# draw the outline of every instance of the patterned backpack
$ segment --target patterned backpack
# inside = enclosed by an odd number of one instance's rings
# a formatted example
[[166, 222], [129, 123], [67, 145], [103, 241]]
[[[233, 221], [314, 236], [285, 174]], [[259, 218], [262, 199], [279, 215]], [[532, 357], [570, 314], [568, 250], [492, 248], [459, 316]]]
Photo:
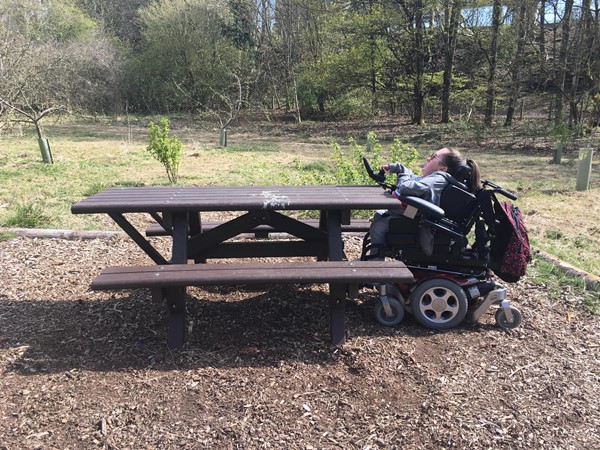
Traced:
[[510, 202], [499, 202], [494, 197], [494, 212], [495, 218], [494, 237], [491, 243], [490, 266], [496, 275], [503, 280], [509, 282], [517, 282], [521, 276], [525, 275], [527, 266], [531, 259], [531, 250], [529, 242], [527, 230], [524, 223], [522, 214], [520, 210]]

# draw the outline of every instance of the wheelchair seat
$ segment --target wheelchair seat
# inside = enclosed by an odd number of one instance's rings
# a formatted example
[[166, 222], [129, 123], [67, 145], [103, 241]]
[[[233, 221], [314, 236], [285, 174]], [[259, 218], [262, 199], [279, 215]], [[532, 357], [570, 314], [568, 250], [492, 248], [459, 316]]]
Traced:
[[[414, 198], [401, 197], [402, 201], [417, 208], [418, 212], [413, 219], [404, 216], [391, 218], [389, 225], [389, 231], [386, 236], [386, 244], [385, 253], [391, 254], [394, 258], [403, 260], [407, 265], [428, 266], [445, 266], [452, 270], [456, 268], [464, 272], [467, 267], [478, 273], [484, 265], [468, 247], [468, 236], [480, 215], [481, 207], [478, 196], [468, 191], [466, 185], [453, 179], [441, 194], [440, 206], [436, 209], [435, 205], [418, 198], [418, 203], [413, 202]], [[427, 251], [427, 246], [423, 245], [423, 239], [431, 245], [431, 235], [433, 235], [433, 247]], [[437, 212], [441, 208], [443, 215]]]

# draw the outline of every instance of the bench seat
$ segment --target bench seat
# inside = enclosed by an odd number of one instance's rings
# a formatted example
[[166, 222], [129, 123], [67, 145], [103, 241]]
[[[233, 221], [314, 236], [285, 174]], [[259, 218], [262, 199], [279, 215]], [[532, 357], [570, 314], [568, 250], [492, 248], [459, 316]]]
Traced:
[[294, 262], [274, 263], [270, 262], [250, 263], [216, 264], [181, 264], [150, 266], [108, 267], [92, 281], [91, 288], [95, 290], [190, 286], [213, 285], [248, 284], [279, 283], [283, 284], [322, 283], [358, 284], [368, 282], [379, 283], [412, 281], [412, 275], [400, 261], [311, 261], [309, 262]]
[[[365, 232], [369, 231], [370, 223], [369, 219], [352, 219], [351, 224], [341, 224], [342, 232]], [[147, 227], [145, 232], [147, 237], [166, 236], [170, 234], [159, 223], [153, 223]], [[267, 238], [270, 233], [278, 232], [278, 230], [271, 226], [266, 224], [264, 225], [260, 225], [252, 229], [252, 232], [256, 238]], [[206, 231], [210, 230], [224, 223], [223, 222], [217, 221], [208, 221], [202, 223], [202, 229]], [[319, 224], [319, 219], [303, 219], [301, 222], [318, 228]]]
[[329, 283], [330, 329], [332, 343], [339, 346], [345, 340], [344, 322], [345, 299], [350, 289], [364, 283], [408, 283], [414, 281], [412, 273], [402, 262], [395, 260], [390, 261], [319, 261], [297, 262], [256, 262], [225, 264], [179, 264], [152, 266], [108, 267], [92, 281], [91, 288], [97, 290], [152, 288], [154, 298], [166, 298], [169, 314], [168, 345], [172, 348], [181, 348], [184, 342], [186, 286], [218, 285]]

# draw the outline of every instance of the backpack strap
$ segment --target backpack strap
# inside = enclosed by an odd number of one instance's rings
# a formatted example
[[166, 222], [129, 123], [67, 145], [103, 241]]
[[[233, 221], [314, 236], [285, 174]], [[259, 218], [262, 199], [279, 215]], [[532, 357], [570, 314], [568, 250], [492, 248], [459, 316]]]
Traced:
[[495, 211], [495, 207], [500, 207], [499, 203], [495, 195], [489, 190], [485, 189], [481, 189], [477, 194], [478, 201], [480, 205], [481, 209], [481, 216], [483, 219], [487, 228], [489, 235], [494, 236], [495, 234], [496, 216]]
[[475, 241], [472, 246], [477, 252], [478, 256], [481, 261], [489, 262], [490, 252], [488, 244], [494, 234], [496, 221], [492, 201], [492, 192], [483, 188], [476, 194], [478, 202], [480, 206], [480, 214], [475, 223]]

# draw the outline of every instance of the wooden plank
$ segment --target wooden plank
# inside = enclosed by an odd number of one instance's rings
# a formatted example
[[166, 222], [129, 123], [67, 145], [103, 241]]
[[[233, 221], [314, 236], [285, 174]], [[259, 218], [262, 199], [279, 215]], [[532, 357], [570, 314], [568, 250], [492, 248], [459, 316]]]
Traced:
[[[370, 225], [370, 221], [367, 219], [353, 219], [350, 224], [342, 225], [342, 232], [365, 232], [369, 231]], [[146, 228], [146, 236], [150, 237], [161, 236], [165, 236], [170, 234], [159, 224], [155, 223], [150, 225]], [[263, 235], [280, 231], [269, 225], [264, 224], [255, 227], [250, 230], [250, 233], [257, 235], [258, 234]], [[208, 231], [222, 224], [224, 222], [216, 221], [210, 221], [206, 222], [202, 222], [202, 231]], [[300, 221], [306, 224], [319, 228], [319, 219], [301, 219]]]
[[333, 281], [337, 284], [351, 284], [365, 282], [414, 282], [412, 274], [401, 261], [313, 261], [303, 262], [269, 263], [199, 264], [195, 265], [177, 264], [154, 266], [108, 267], [92, 283], [92, 290], [188, 286], [242, 284], [285, 283], [329, 283]]
[[316, 257], [323, 258], [327, 256], [327, 252], [326, 239], [320, 240], [305, 241], [303, 240], [275, 240], [253, 241], [237, 241], [222, 242], [199, 251], [190, 245], [189, 258], [203, 260], [209, 259], [232, 258], [274, 258], [297, 257]]
[[362, 209], [401, 208], [400, 202], [392, 198], [377, 186], [330, 186], [192, 186], [175, 188], [171, 187], [136, 187], [107, 189], [73, 205], [71, 209], [74, 214], [92, 213], [129, 212], [203, 211], [281, 210]]

